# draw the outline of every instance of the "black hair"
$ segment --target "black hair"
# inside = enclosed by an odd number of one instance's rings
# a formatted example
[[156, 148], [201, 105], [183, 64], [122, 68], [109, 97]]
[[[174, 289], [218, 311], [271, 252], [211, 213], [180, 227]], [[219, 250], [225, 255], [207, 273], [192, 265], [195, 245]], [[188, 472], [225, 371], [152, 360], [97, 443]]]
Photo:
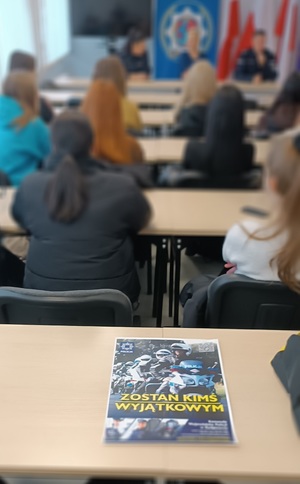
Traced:
[[270, 113], [277, 109], [280, 105], [284, 104], [299, 105], [300, 107], [300, 73], [294, 72], [289, 75], [284, 84], [282, 88], [270, 109]]
[[127, 41], [125, 47], [125, 49], [127, 53], [131, 53], [131, 49], [133, 44], [144, 41], [146, 38], [142, 31], [137, 28], [131, 28], [129, 32], [127, 37]]
[[93, 134], [91, 126], [87, 118], [82, 114], [78, 112], [66, 111], [56, 118], [51, 129], [53, 147], [53, 151], [47, 161], [48, 168], [56, 170], [47, 186], [45, 197], [49, 213], [52, 219], [59, 222], [66, 223], [70, 223], [78, 219], [85, 209], [88, 202], [88, 196], [86, 182], [83, 173], [84, 163], [89, 157], [90, 150], [93, 142]]
[[254, 31], [253, 36], [253, 37], [260, 36], [264, 36], [265, 38], [266, 34], [266, 31], [262, 29], [258, 29]]
[[231, 85], [221, 87], [209, 105], [205, 126], [205, 142], [209, 156], [212, 160], [210, 168], [214, 173], [214, 159], [220, 169], [226, 174], [230, 163], [237, 159], [241, 154], [241, 149], [243, 142], [245, 132], [244, 119], [244, 113], [245, 109], [243, 96], [238, 88]]

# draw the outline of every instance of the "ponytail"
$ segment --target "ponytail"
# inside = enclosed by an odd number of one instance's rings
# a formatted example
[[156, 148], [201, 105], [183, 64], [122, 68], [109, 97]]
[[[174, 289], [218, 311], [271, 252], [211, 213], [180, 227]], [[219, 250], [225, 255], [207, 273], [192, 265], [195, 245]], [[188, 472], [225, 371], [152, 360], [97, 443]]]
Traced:
[[85, 209], [88, 201], [88, 196], [86, 183], [78, 164], [70, 154], [64, 156], [50, 181], [47, 186], [45, 198], [49, 214], [53, 220], [63, 223], [71, 223], [78, 219]]

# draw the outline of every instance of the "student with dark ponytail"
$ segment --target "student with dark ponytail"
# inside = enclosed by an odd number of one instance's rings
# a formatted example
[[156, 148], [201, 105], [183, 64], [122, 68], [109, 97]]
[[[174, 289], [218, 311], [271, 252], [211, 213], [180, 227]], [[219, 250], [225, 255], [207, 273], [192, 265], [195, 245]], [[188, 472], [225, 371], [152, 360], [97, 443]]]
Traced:
[[138, 299], [140, 287], [136, 271], [131, 238], [147, 223], [150, 213], [149, 205], [132, 179], [128, 176], [102, 169], [101, 165], [92, 159], [89, 154], [93, 143], [93, 132], [87, 118], [79, 112], [65, 112], [56, 119], [52, 127], [52, 136], [53, 150], [46, 164], [46, 169], [27, 178], [17, 193], [13, 209], [14, 216], [21, 226], [31, 234], [30, 246], [26, 264], [24, 287], [37, 289], [58, 291], [86, 289], [109, 288], [121, 290], [134, 302]]

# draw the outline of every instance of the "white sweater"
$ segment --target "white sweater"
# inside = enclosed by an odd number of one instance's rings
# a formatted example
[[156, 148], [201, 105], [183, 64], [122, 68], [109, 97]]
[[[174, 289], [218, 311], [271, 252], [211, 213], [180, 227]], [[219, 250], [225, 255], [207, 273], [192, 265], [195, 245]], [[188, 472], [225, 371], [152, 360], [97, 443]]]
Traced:
[[269, 240], [256, 240], [248, 237], [247, 232], [251, 234], [259, 230], [258, 237], [263, 237], [272, 233], [270, 228], [266, 228], [259, 222], [251, 220], [247, 220], [239, 224], [234, 225], [229, 231], [226, 237], [223, 247], [223, 257], [225, 261], [236, 265], [237, 269], [235, 273], [240, 275], [244, 275], [257, 280], [275, 281], [279, 281], [276, 264], [269, 265], [271, 260], [283, 246], [286, 240], [286, 234], [282, 234]]

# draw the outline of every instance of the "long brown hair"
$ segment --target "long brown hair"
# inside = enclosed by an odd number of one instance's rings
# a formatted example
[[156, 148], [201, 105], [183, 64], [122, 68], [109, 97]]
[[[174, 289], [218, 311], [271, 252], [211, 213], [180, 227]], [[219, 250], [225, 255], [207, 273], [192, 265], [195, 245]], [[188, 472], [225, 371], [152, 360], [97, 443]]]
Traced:
[[111, 81], [114, 83], [121, 96], [126, 96], [126, 73], [123, 65], [120, 60], [117, 56], [109, 56], [105, 58], [98, 61], [95, 67], [93, 78], [94, 80], [101, 79]]
[[300, 282], [297, 278], [300, 268], [300, 135], [297, 135], [294, 139], [287, 135], [279, 137], [273, 141], [267, 164], [268, 176], [272, 178], [276, 186], [276, 191], [280, 198], [280, 209], [272, 231], [270, 237], [261, 237], [257, 234], [251, 236], [257, 240], [269, 240], [281, 234], [286, 233], [287, 238], [284, 244], [276, 255], [269, 263], [277, 265], [279, 279], [292, 290], [300, 294]]
[[16, 100], [20, 104], [23, 109], [23, 114], [14, 120], [13, 124], [19, 128], [23, 128], [38, 115], [39, 108], [37, 84], [36, 83], [35, 75], [29, 72], [16, 70], [10, 73], [5, 80], [3, 84], [3, 94]]
[[142, 161], [142, 152], [137, 142], [132, 138], [126, 134], [125, 127], [123, 122], [121, 104], [121, 97], [115, 86], [112, 82], [98, 79], [92, 82], [82, 105], [82, 111], [89, 119], [95, 135], [92, 151], [92, 155], [99, 159], [105, 159], [114, 163], [123, 164], [130, 164], [136, 162]]
[[83, 172], [86, 161], [89, 159], [89, 154], [93, 140], [93, 134], [92, 129], [88, 120], [84, 115], [76, 111], [66, 111], [56, 118], [51, 128], [53, 150], [47, 162], [48, 166], [55, 170], [53, 175], [46, 189], [45, 198], [50, 217], [54, 220], [67, 224], [77, 220], [84, 211], [88, 203], [88, 192], [85, 178]]

